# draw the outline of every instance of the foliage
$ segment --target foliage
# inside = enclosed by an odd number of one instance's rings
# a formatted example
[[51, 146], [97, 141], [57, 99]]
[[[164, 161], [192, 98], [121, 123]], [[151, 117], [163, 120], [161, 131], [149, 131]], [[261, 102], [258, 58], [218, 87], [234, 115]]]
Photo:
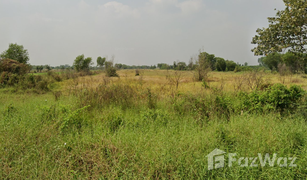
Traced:
[[277, 11], [276, 16], [268, 18], [269, 24], [269, 28], [257, 29], [258, 36], [253, 37], [252, 44], [257, 44], [257, 47], [252, 49], [255, 55], [266, 55], [275, 52], [280, 52], [284, 49], [287, 49], [292, 52], [299, 53], [306, 53], [307, 35], [306, 37], [307, 31], [306, 25], [307, 25], [306, 19], [307, 15], [307, 4], [305, 0], [283, 0], [286, 6], [284, 10]]
[[278, 64], [282, 62], [282, 58], [281, 54], [277, 53], [272, 53], [270, 54], [263, 59], [263, 63], [270, 69], [273, 71], [274, 70], [278, 70]]
[[65, 134], [69, 132], [74, 130], [79, 131], [81, 130], [84, 124], [86, 124], [86, 121], [84, 121], [84, 117], [81, 116], [81, 113], [84, 113], [85, 110], [91, 106], [86, 106], [81, 108], [71, 112], [72, 111], [68, 111], [65, 116], [65, 117], [62, 122], [59, 128], [61, 132], [61, 133]]
[[[210, 54], [206, 52], [200, 52], [200, 54], [198, 56], [198, 62], [199, 66], [202, 66], [200, 67], [207, 69], [205, 68], [209, 68], [214, 71], [216, 68], [216, 59], [214, 54]], [[206, 67], [203, 67], [204, 66]]]
[[23, 75], [27, 73], [29, 68], [30, 67], [22, 63], [20, 63], [14, 60], [10, 59], [3, 59], [1, 60], [0, 61], [0, 73], [5, 72], [14, 74]]
[[[140, 87], [137, 81], [122, 78], [105, 85], [94, 86], [92, 82], [102, 82], [101, 76], [94, 80], [77, 78], [72, 81], [63, 82], [63, 90], [69, 89], [73, 81], [76, 86], [76, 90], [68, 90], [64, 93], [60, 100], [56, 101], [51, 93], [36, 95], [31, 93], [19, 94], [1, 91], [0, 96], [0, 142], [1, 146], [0, 179], [7, 179], [306, 179], [307, 144], [306, 105], [303, 98], [304, 93], [298, 86], [288, 87], [280, 85], [260, 90], [242, 92], [223, 90], [216, 90], [217, 88], [204, 89], [193, 85], [189, 82], [182, 87], [188, 87], [190, 91], [178, 93], [175, 97], [170, 97], [168, 91], [161, 90], [165, 84], [148, 81], [144, 84], [145, 89]], [[276, 153], [278, 157], [296, 157], [297, 167], [289, 168], [290, 160], [288, 160], [287, 167], [280, 167], [276, 157], [274, 167], [267, 164], [263, 168], [257, 159], [258, 167], [240, 167], [238, 161], [239, 157], [258, 157], [258, 153], [272, 155]], [[216, 148], [225, 151], [226, 162], [224, 168], [208, 170], [208, 160], [206, 156]], [[229, 168], [227, 158], [229, 153], [236, 153], [236, 162]], [[28, 77], [27, 81], [35, 83], [36, 77], [51, 79], [51, 70], [50, 75], [43, 76], [33, 75]], [[156, 71], [155, 76], [164, 71]], [[252, 160], [248, 160], [248, 165], [252, 164]], [[155, 108], [150, 109], [152, 102]], [[231, 73], [221, 73], [226, 76]], [[135, 73], [130, 71], [133, 78]]]
[[9, 43], [9, 48], [0, 55], [0, 57], [4, 59], [4, 58], [11, 59], [18, 61], [20, 63], [26, 64], [29, 60], [29, 54], [27, 50], [25, 49], [24, 49], [23, 45], [19, 45], [15, 43], [16, 44], [11, 43], [10, 45]]
[[113, 64], [113, 61], [107, 61], [105, 62], [106, 72], [106, 76], [109, 77], [119, 77], [116, 71], [116, 69]]
[[74, 63], [73, 65], [77, 72], [78, 70], [78, 72], [83, 71], [88, 72], [91, 64], [92, 64], [92, 58], [88, 57], [89, 58], [85, 58], [83, 54], [78, 56], [77, 56], [75, 60], [74, 59]]
[[219, 71], [226, 71], [227, 66], [226, 61], [222, 58], [217, 57], [216, 60], [216, 70]]
[[36, 66], [36, 68], [37, 72], [41, 72], [44, 68], [44, 66], [40, 65], [41, 66]]
[[101, 67], [102, 68], [104, 66], [106, 59], [105, 57], [103, 58], [99, 56], [97, 59], [97, 66]]
[[49, 71], [52, 69], [50, 65], [45, 65], [45, 69], [47, 69]]
[[249, 112], [255, 111], [261, 113], [267, 112], [270, 111], [278, 111], [282, 113], [286, 111], [289, 112], [293, 112], [299, 106], [299, 102], [301, 99], [305, 94], [305, 92], [301, 87], [294, 85], [289, 88], [281, 84], [273, 84], [275, 85], [268, 87], [269, 88], [265, 91], [253, 91], [252, 93], [248, 94], [244, 93], [239, 96], [242, 97], [243, 101], [242, 108], [243, 106], [244, 111], [251, 111]]
[[237, 65], [234, 61], [228, 60], [226, 60], [226, 67], [227, 71], [234, 71]]

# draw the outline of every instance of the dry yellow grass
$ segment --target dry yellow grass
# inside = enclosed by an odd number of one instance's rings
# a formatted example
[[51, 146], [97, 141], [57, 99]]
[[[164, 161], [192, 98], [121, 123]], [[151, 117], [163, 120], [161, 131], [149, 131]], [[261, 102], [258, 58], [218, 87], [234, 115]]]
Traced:
[[[140, 76], [135, 76], [135, 70], [120, 70], [117, 72], [119, 75], [119, 77], [106, 77], [104, 73], [99, 74], [94, 76], [86, 76], [73, 79], [63, 82], [62, 83], [63, 90], [67, 90], [78, 87], [79, 88], [83, 86], [96, 88], [99, 85], [104, 84], [121, 83], [125, 83], [136, 86], [137, 88], [144, 89], [150, 88], [154, 93], [169, 95], [175, 92], [190, 93], [194, 93], [199, 92], [204, 90], [201, 82], [194, 81], [194, 71], [180, 71], [179, 85], [177, 90], [175, 84], [171, 83], [165, 76], [169, 75], [173, 76], [174, 72], [173, 70], [140, 70]], [[241, 72], [237, 73], [231, 72], [210, 72], [209, 75], [208, 86], [221, 89], [224, 91], [233, 91], [238, 90], [238, 86], [241, 80], [242, 86], [241, 90], [250, 90], [249, 86], [246, 80], [250, 75], [251, 72]], [[262, 84], [270, 84], [281, 83], [288, 86], [294, 84], [301, 85], [303, 89], [307, 90], [307, 79], [302, 75], [294, 75], [282, 76], [268, 72], [259, 72], [254, 75], [261, 79]]]

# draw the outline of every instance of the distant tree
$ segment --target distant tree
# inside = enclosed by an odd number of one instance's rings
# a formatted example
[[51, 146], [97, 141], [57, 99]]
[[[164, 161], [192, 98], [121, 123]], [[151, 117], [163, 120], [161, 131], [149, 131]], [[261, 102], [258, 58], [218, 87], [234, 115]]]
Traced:
[[267, 56], [263, 59], [263, 64], [264, 64], [270, 69], [273, 71], [273, 70], [277, 70], [278, 68], [278, 64], [282, 63], [283, 61], [282, 62], [282, 58], [281, 54], [280, 54], [276, 52], [277, 53], [272, 53]]
[[178, 62], [177, 65], [176, 69], [179, 70], [186, 70], [187, 66], [185, 62]]
[[119, 63], [117, 64], [115, 64], [115, 68], [120, 69], [124, 66], [123, 65]]
[[206, 52], [200, 52], [199, 57], [203, 60], [201, 61], [205, 61], [207, 65], [208, 63], [209, 65], [211, 69], [211, 70], [215, 70], [216, 68], [216, 59], [214, 54], [210, 54]]
[[77, 56], [75, 60], [74, 59], [74, 63], [73, 65], [76, 70], [76, 71], [80, 72], [78, 71], [89, 71], [90, 67], [90, 66], [92, 63], [92, 59], [91, 57], [85, 58], [84, 57], [83, 53], [82, 55]]
[[296, 53], [288, 52], [282, 55], [281, 56], [283, 61], [287, 67], [289, 67], [292, 73], [296, 73], [300, 71], [304, 71], [306, 64], [306, 62], [304, 58], [303, 57], [302, 59], [303, 55], [299, 55]]
[[19, 62], [19, 63], [23, 63], [26, 64], [29, 60], [29, 55], [27, 50], [21, 45], [11, 43], [10, 45], [9, 43], [9, 48], [0, 55], [1, 58], [6, 58], [15, 60]]
[[103, 58], [99, 56], [97, 59], [97, 67], [98, 65], [101, 69], [105, 64], [106, 59], [104, 56]]
[[60, 65], [60, 68], [62, 71], [66, 69], [64, 65]]
[[177, 64], [175, 60], [173, 63], [173, 69], [177, 69]]
[[212, 62], [212, 56], [205, 52], [198, 54], [198, 61], [196, 63], [196, 69], [195, 80], [200, 81], [207, 81], [208, 75], [209, 71], [210, 73]]
[[192, 56], [189, 61], [188, 65], [187, 65], [189, 70], [194, 70], [194, 64]]
[[225, 71], [227, 66], [226, 63], [226, 62], [223, 58], [217, 57], [216, 58], [216, 70], [219, 71]]
[[234, 61], [226, 60], [226, 67], [228, 71], [234, 71], [237, 65]]
[[45, 69], [47, 69], [49, 71], [52, 69], [50, 65], [45, 65]]

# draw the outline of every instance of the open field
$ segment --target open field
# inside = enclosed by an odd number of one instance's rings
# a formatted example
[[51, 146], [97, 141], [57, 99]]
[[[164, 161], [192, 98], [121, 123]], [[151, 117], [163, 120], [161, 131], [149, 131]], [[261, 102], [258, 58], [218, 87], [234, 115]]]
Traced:
[[[51, 90], [43, 94], [14, 92], [9, 88], [0, 89], [0, 179], [307, 179], [307, 135], [305, 91], [307, 88], [307, 80], [305, 75], [280, 76], [269, 72], [210, 72], [206, 83], [194, 81], [194, 72], [187, 71], [141, 70], [141, 76], [135, 76], [135, 70], [118, 70], [119, 77], [106, 77], [104, 73], [91, 76], [85, 76], [52, 83]], [[237, 161], [241, 157], [258, 157], [261, 152], [263, 159], [267, 152], [273, 159], [273, 153], [277, 153], [277, 158], [272, 165], [261, 166], [260, 160], [255, 161], [256, 167], [250, 167], [252, 161], [248, 159], [248, 167], [241, 167]], [[226, 152], [224, 168], [208, 170], [208, 154], [217, 148]], [[279, 157], [296, 157], [296, 167], [289, 167], [292, 160], [276, 162]], [[236, 153], [236, 162], [229, 168], [229, 153]], [[287, 167], [280, 167], [283, 163]]]

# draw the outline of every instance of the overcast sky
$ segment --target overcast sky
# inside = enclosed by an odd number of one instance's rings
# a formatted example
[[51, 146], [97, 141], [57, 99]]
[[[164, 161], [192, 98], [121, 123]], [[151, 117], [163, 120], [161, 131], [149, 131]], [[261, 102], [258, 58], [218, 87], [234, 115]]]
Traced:
[[268, 26], [267, 17], [276, 15], [274, 8], [284, 9], [283, 0], [119, 0], [115, 1], [103, 0], [0, 0], [0, 52], [6, 51], [10, 42], [22, 45], [28, 50], [30, 57], [30, 64], [37, 65], [43, 65], [48, 64], [52, 66], [66, 64], [72, 65], [73, 61], [78, 55], [83, 54], [87, 57], [92, 57], [95, 62], [98, 56], [115, 56], [114, 63], [122, 63], [130, 65], [152, 65], [163, 62], [171, 64], [175, 61], [183, 61], [188, 62], [191, 56], [196, 56], [200, 50], [240, 63], [258, 64], [257, 59], [250, 50], [255, 46], [250, 43], [255, 34], [256, 29]]

